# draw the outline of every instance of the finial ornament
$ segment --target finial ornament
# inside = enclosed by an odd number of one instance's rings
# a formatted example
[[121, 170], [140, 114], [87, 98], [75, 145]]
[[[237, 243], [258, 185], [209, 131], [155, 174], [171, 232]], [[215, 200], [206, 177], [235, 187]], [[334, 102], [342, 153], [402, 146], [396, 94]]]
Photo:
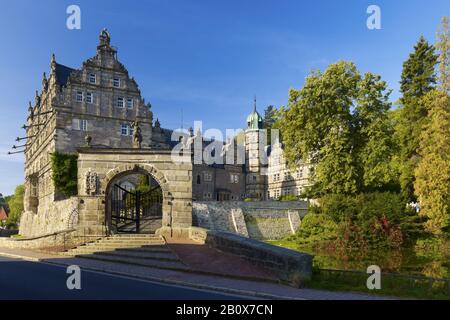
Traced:
[[46, 91], [48, 87], [48, 81], [46, 77], [46, 73], [44, 71], [43, 76], [42, 83], [43, 91]]
[[103, 28], [103, 31], [102, 29], [99, 39], [100, 37], [100, 44], [101, 46], [106, 45], [110, 46], [110, 34], [107, 29], [108, 28]]
[[36, 89], [35, 96], [35, 104], [38, 108], [40, 105], [40, 103], [41, 99], [39, 95], [37, 90]]
[[252, 111], [256, 112], [256, 108], [257, 110], [256, 105], [256, 94], [254, 97], [254, 110]]
[[51, 71], [53, 75], [56, 71], [56, 58], [54, 53], [52, 54], [51, 63]]

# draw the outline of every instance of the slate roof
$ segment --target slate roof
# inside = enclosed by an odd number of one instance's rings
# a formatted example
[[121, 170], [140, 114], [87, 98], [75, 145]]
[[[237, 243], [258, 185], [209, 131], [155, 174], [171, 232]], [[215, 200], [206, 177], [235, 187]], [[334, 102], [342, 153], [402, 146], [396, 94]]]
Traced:
[[56, 63], [56, 79], [59, 85], [64, 86], [66, 86], [69, 76], [71, 72], [75, 71], [76, 70], [61, 64]]

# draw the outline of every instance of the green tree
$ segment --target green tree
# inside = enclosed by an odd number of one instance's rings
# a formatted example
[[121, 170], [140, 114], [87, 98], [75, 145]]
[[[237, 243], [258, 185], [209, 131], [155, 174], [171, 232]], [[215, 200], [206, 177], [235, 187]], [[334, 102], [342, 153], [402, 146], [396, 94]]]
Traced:
[[399, 169], [400, 173], [399, 180], [404, 198], [409, 201], [415, 199], [414, 194], [414, 170], [419, 160], [418, 150], [421, 130], [427, 115], [427, 110], [422, 99], [426, 93], [432, 90], [437, 81], [436, 76], [435, 67], [438, 57], [435, 53], [435, 48], [426, 41], [422, 36], [415, 46], [414, 51], [404, 63], [400, 82], [402, 96], [400, 100], [401, 107], [401, 111], [396, 128], [396, 134], [400, 145], [399, 164]]
[[334, 128], [349, 128], [351, 124], [351, 110], [356, 94], [357, 84], [360, 79], [360, 75], [353, 63], [341, 61], [335, 64], [330, 65], [325, 72], [315, 71], [307, 77], [304, 87], [300, 90], [291, 89], [289, 93], [289, 100], [288, 107], [282, 110], [282, 115], [278, 125], [282, 130], [281, 134], [286, 147], [286, 158], [292, 164], [301, 159], [310, 159], [316, 163], [320, 160], [319, 150], [324, 146], [325, 142], [331, 131], [337, 132]]
[[421, 159], [415, 170], [415, 181], [414, 186], [421, 208], [420, 214], [428, 218], [425, 224], [426, 229], [434, 234], [440, 235], [450, 224], [450, 98], [448, 94], [442, 90], [434, 90], [427, 94], [425, 98], [425, 103], [429, 108], [429, 121], [425, 124], [420, 137], [420, 144], [419, 153]]
[[8, 205], [10, 210], [8, 218], [6, 222], [6, 225], [13, 228], [17, 227], [20, 221], [21, 215], [24, 209], [24, 196], [25, 190], [24, 185], [20, 185], [16, 187], [13, 197], [12, 195], [8, 200]]
[[380, 76], [370, 73], [366, 73], [358, 85], [357, 105], [355, 115], [355, 126], [358, 130], [358, 137], [357, 141], [359, 141], [358, 162], [361, 167], [362, 181], [364, 189], [381, 189], [389, 185], [393, 185], [395, 180], [395, 172], [392, 167], [392, 159], [395, 151], [392, 137], [394, 129], [388, 112], [392, 106], [388, 101], [390, 93], [387, 89], [387, 83], [382, 81]]
[[273, 127], [277, 119], [277, 111], [275, 107], [271, 105], [269, 105], [264, 111], [263, 126], [267, 131], [266, 137], [267, 139], [267, 144], [271, 144], [271, 130]]

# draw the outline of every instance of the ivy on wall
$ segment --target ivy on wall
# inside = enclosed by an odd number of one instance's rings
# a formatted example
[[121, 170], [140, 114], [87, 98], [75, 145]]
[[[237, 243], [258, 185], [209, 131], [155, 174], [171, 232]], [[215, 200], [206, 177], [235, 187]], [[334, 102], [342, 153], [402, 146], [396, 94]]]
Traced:
[[51, 154], [51, 159], [52, 177], [56, 190], [62, 193], [64, 196], [69, 197], [77, 194], [77, 161], [78, 155], [66, 154], [56, 152]]

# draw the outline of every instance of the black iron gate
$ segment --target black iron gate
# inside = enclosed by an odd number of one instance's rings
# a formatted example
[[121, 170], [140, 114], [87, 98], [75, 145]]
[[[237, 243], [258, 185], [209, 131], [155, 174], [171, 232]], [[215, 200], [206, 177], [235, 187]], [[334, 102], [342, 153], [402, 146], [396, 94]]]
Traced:
[[111, 224], [114, 231], [121, 233], [141, 233], [142, 229], [141, 226], [143, 222], [162, 218], [162, 197], [161, 188], [158, 186], [152, 188], [148, 191], [143, 192], [139, 190], [127, 190], [116, 183], [112, 189], [110, 199]]

